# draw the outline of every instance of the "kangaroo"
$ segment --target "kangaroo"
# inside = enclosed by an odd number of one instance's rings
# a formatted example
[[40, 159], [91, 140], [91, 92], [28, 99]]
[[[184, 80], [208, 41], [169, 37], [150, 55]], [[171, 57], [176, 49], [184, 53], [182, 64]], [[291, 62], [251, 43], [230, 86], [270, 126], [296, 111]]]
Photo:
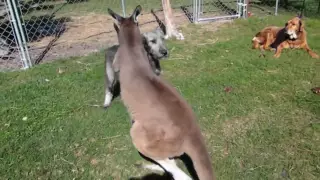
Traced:
[[[156, 28], [155, 30], [143, 33], [141, 36], [142, 37], [145, 49], [147, 51], [149, 62], [155, 74], [159, 75], [162, 73], [162, 69], [160, 65], [160, 61], [169, 57], [169, 53], [164, 40], [164, 34], [160, 28]], [[119, 78], [118, 80], [119, 71], [114, 66], [116, 62], [115, 56], [120, 45], [114, 45], [106, 50], [105, 57], [105, 94], [104, 107], [106, 108], [110, 107], [112, 100], [118, 95], [120, 91], [119, 86]], [[116, 30], [117, 36], [119, 30], [116, 24], [114, 24], [114, 29]]]
[[139, 29], [137, 19], [142, 9], [139, 4], [133, 12], [131, 16], [126, 18], [119, 15], [108, 8], [108, 13], [115, 19], [119, 26], [118, 42], [120, 46], [116, 55], [119, 72], [119, 76], [122, 100], [127, 109], [132, 121], [132, 126], [130, 130], [131, 139], [133, 144], [140, 154], [151, 160], [165, 171], [170, 173], [175, 180], [191, 180], [191, 178], [178, 167], [172, 158], [182, 156], [186, 153], [190, 158], [194, 166], [197, 175], [196, 179], [205, 180], [211, 180], [215, 179], [209, 154], [206, 148], [204, 139], [196, 121], [196, 117], [191, 107], [182, 97], [175, 88], [155, 74], [149, 64], [147, 54], [144, 48]]

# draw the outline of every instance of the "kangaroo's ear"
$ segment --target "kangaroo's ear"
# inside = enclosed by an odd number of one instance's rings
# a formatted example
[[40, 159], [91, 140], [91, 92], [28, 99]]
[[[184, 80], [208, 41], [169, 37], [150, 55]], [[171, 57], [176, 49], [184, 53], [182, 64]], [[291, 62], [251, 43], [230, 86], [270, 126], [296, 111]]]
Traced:
[[119, 27], [115, 24], [117, 23], [113, 23], [114, 29], [115, 29], [117, 34], [119, 34]]
[[109, 8], [108, 7], [108, 12], [117, 22], [117, 23], [121, 24], [124, 18], [116, 13], [112, 10]]
[[140, 14], [142, 10], [142, 8], [139, 4], [135, 9], [131, 16], [131, 19], [136, 23], [138, 23], [137, 18], [138, 20], [138, 17]]

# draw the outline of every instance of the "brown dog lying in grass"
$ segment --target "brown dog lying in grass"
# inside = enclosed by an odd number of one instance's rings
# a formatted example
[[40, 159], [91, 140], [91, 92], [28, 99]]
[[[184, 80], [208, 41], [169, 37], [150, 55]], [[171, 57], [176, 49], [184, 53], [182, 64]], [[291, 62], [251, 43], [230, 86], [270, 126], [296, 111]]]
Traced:
[[300, 17], [294, 17], [286, 23], [284, 28], [275, 26], [270, 26], [265, 28], [258, 32], [252, 40], [252, 49], [260, 49], [261, 51], [268, 50], [272, 48], [276, 49], [276, 52], [274, 56], [276, 58], [280, 57], [281, 52], [285, 48], [292, 48], [303, 49], [307, 51], [311, 57], [316, 58], [320, 58], [316, 53], [312, 51], [308, 45], [307, 41], [306, 30], [304, 29], [304, 25]]

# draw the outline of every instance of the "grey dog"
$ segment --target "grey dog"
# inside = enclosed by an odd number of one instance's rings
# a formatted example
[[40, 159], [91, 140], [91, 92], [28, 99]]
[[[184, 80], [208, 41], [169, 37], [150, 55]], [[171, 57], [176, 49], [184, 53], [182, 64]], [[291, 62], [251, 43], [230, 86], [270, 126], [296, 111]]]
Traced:
[[[160, 75], [162, 71], [160, 64], [160, 60], [168, 57], [169, 55], [164, 39], [164, 33], [160, 28], [156, 28], [156, 29], [150, 32], [143, 33], [142, 36], [145, 50], [146, 50], [150, 64], [155, 74]], [[107, 49], [105, 56], [105, 82], [106, 80], [105, 94], [104, 107], [106, 108], [110, 106], [114, 96], [120, 94], [119, 77], [119, 70], [114, 66], [115, 58], [119, 45], [115, 45]], [[114, 25], [115, 30], [116, 30], [118, 34], [118, 26]]]

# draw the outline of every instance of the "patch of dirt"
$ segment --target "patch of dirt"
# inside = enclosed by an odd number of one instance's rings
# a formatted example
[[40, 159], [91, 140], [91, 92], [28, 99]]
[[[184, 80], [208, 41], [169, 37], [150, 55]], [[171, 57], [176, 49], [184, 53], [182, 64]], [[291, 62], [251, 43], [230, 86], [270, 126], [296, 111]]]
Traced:
[[[117, 42], [116, 32], [113, 27], [113, 19], [108, 15], [91, 13], [85, 16], [74, 16], [70, 17], [71, 21], [66, 23], [66, 30], [51, 47], [42, 60], [41, 63], [49, 62], [53, 60], [75, 56], [85, 56], [93, 52], [97, 52], [118, 43]], [[32, 60], [34, 62], [46, 48], [50, 42], [55, 38], [53, 37], [46, 37], [37, 42], [29, 43], [29, 53]], [[158, 23], [155, 20], [154, 16], [150, 13], [146, 14], [142, 14], [139, 19], [139, 23], [141, 31], [144, 32], [150, 31], [158, 27]], [[0, 59], [0, 69], [4, 69], [21, 68], [22, 66], [18, 53], [14, 53], [13, 58], [9, 60]], [[175, 21], [178, 27], [189, 23], [189, 21], [182, 10], [175, 10], [174, 13]], [[163, 12], [160, 11], [155, 14], [164, 22]]]
[[[85, 16], [70, 16], [71, 21], [66, 23], [66, 31], [54, 42], [49, 50], [42, 59], [41, 63], [44, 63], [59, 59], [77, 56], [86, 56], [91, 53], [100, 51], [118, 43], [117, 40], [116, 33], [113, 27], [113, 20], [109, 15], [103, 14], [96, 14], [92, 13]], [[33, 63], [44, 52], [48, 45], [55, 37], [46, 37], [37, 42], [28, 43], [30, 57]], [[158, 25], [154, 17], [151, 13], [146, 14], [142, 14], [139, 19], [140, 31], [145, 32], [154, 30]], [[22, 64], [18, 53], [14, 53], [13, 59], [8, 60], [0, 59], [0, 70], [22, 68]], [[174, 9], [174, 20], [178, 28], [186, 25], [190, 23], [187, 17], [183, 11], [179, 9]], [[216, 31], [220, 25], [225, 23], [223, 21], [215, 22], [214, 26], [213, 23], [201, 24], [197, 30], [197, 34], [203, 31]], [[161, 21], [164, 22], [164, 16], [162, 10], [155, 13]], [[185, 36], [189, 32], [183, 32]]]
[[252, 129], [254, 127], [252, 127], [255, 122], [258, 118], [259, 117], [255, 114], [251, 114], [245, 117], [240, 117], [231, 119], [224, 122], [222, 131], [223, 131], [224, 136], [229, 138], [233, 138], [237, 136], [241, 136], [245, 134], [248, 130]]

